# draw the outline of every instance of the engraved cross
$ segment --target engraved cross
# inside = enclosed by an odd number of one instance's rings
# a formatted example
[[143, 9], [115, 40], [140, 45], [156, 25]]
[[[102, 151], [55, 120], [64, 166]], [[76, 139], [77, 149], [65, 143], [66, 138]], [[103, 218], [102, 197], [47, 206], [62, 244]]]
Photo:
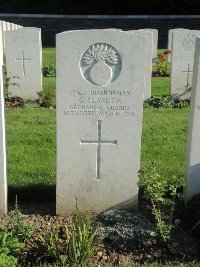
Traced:
[[96, 179], [100, 179], [100, 172], [101, 154], [101, 146], [102, 144], [106, 145], [117, 145], [117, 140], [102, 140], [101, 137], [101, 125], [102, 121], [101, 120], [97, 120], [97, 140], [85, 140], [81, 139], [80, 142], [81, 145], [88, 144], [95, 144], [97, 145], [96, 158]]
[[190, 73], [194, 72], [191, 70], [190, 69], [190, 65], [189, 63], [186, 71], [182, 71], [182, 72], [186, 72], [187, 74], [187, 82], [186, 86], [187, 88], [190, 84], [189, 83], [189, 77]]
[[22, 63], [23, 76], [25, 76], [26, 73], [25, 68], [25, 61], [31, 61], [31, 59], [29, 58], [25, 58], [24, 54], [24, 50], [22, 48], [22, 58], [17, 58], [14, 60], [19, 61], [23, 62]]

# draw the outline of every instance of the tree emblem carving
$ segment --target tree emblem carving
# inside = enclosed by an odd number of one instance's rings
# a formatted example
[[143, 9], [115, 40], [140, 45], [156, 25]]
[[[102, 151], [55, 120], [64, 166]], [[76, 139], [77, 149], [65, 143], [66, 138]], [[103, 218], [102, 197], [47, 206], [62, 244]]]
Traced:
[[117, 51], [111, 46], [107, 44], [102, 43], [100, 44], [95, 44], [90, 46], [85, 52], [82, 57], [82, 62], [86, 67], [87, 71], [85, 74], [87, 80], [91, 83], [95, 85], [105, 85], [109, 83], [113, 80], [115, 71], [116, 73], [116, 68], [112, 66], [114, 66], [118, 65], [120, 57]]

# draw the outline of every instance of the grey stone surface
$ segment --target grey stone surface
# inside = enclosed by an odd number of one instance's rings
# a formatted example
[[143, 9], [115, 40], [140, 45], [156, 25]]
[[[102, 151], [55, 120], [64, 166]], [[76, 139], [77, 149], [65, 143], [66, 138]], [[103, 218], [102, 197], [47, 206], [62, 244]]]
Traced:
[[136, 34], [140, 34], [146, 37], [147, 41], [147, 56], [146, 63], [145, 80], [145, 85], [144, 96], [144, 100], [148, 100], [151, 96], [151, 88], [152, 70], [152, 66], [153, 48], [153, 32], [145, 30], [135, 30], [131, 31], [128, 31]]
[[3, 27], [3, 31], [6, 31], [6, 21], [2, 21]]
[[65, 214], [74, 212], [77, 206], [82, 212], [100, 212], [115, 207], [137, 207], [138, 195], [138, 188], [137, 183], [140, 164], [141, 131], [142, 121], [143, 99], [146, 53], [146, 38], [140, 35], [136, 35], [126, 32], [107, 30], [90, 30], [88, 31], [76, 31], [64, 32], [57, 35], [56, 55], [57, 73], [57, 214]]
[[12, 80], [15, 82], [20, 86], [9, 86], [9, 92], [11, 96], [17, 95], [25, 99], [29, 99], [34, 100], [38, 98], [38, 92], [42, 90], [42, 55], [41, 34], [41, 30], [37, 28], [24, 28], [12, 31], [5, 32], [5, 49], [6, 55], [7, 73], [8, 77], [11, 74], [20, 78]]
[[195, 42], [197, 37], [200, 36], [200, 31], [188, 30], [183, 30], [181, 31], [177, 31], [173, 33], [172, 38], [172, 52], [171, 56], [170, 87], [170, 94], [175, 97], [182, 99], [186, 99], [190, 98], [191, 94], [192, 81], [192, 77], [194, 58]]
[[16, 24], [14, 24], [14, 30], [17, 30], [18, 29], [18, 25]]
[[5, 50], [5, 37], [6, 25], [6, 21], [2, 21], [1, 24], [2, 22], [3, 32], [3, 38], [4, 52]]
[[[170, 29], [168, 32], [168, 42], [167, 49], [171, 51], [172, 51], [172, 35], [175, 31], [176, 32], [184, 30], [190, 30], [188, 29], [180, 28], [176, 28], [174, 29]], [[168, 57], [168, 63], [171, 63], [171, 54], [169, 54]]]
[[146, 29], [141, 29], [147, 31], [154, 33], [153, 34], [153, 52], [152, 59], [155, 59], [157, 56], [158, 42], [158, 30], [156, 29], [152, 29], [144, 28]]
[[14, 23], [10, 23], [10, 28], [11, 30], [15, 30], [15, 24]]
[[3, 79], [3, 75], [2, 66], [0, 66], [0, 216], [7, 213], [7, 172], [6, 153], [6, 145], [5, 126], [5, 121], [4, 102], [4, 98]]
[[10, 22], [6, 22], [6, 31], [7, 31], [11, 30], [11, 26]]
[[2, 23], [0, 20], [0, 66], [3, 65], [3, 54], [4, 50], [3, 41], [3, 30]]
[[192, 89], [190, 109], [190, 113], [189, 132], [188, 140], [187, 161], [187, 180], [185, 190], [185, 198], [186, 202], [192, 198], [195, 195], [200, 193], [200, 140], [199, 136], [200, 128], [200, 38], [197, 38], [194, 61], [194, 71], [192, 85], [193, 83]]

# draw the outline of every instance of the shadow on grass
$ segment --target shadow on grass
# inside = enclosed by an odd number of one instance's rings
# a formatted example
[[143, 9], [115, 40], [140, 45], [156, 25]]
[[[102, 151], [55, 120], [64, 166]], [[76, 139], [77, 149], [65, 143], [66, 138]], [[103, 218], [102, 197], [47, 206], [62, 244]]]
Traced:
[[56, 200], [56, 185], [48, 185], [39, 184], [35, 185], [22, 187], [17, 187], [9, 186], [8, 190], [9, 202], [14, 203], [16, 199], [16, 194], [18, 199], [18, 200], [23, 202], [24, 201], [46, 201], [50, 201], [55, 202]]
[[18, 201], [22, 202], [26, 201], [41, 201], [39, 202], [47, 201], [56, 202], [56, 185], [50, 185], [38, 184], [36, 185], [19, 187], [9, 186], [8, 190], [8, 194], [9, 202], [14, 203], [15, 203], [16, 197], [17, 196]]
[[17, 187], [9, 186], [8, 192], [9, 206], [9, 207], [13, 208], [15, 204], [16, 200], [16, 195], [17, 197], [17, 202], [21, 211], [25, 214], [30, 214], [51, 215], [55, 215], [56, 211], [56, 185], [49, 185], [40, 184], [36, 185], [23, 187]]
[[36, 185], [20, 187], [17, 187], [9, 186], [8, 191], [9, 201], [11, 202], [15, 202], [16, 196], [17, 195], [18, 200], [21, 201], [52, 201], [52, 202], [56, 201], [56, 185], [50, 185], [38, 184]]

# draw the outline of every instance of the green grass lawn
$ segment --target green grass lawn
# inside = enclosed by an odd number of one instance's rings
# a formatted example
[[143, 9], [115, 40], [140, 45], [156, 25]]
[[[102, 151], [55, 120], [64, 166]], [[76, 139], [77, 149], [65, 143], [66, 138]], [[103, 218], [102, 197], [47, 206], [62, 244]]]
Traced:
[[[56, 48], [43, 48], [42, 56], [43, 58], [43, 65], [48, 64], [56, 64]], [[163, 52], [167, 49], [158, 49], [157, 55], [158, 53], [158, 55], [163, 54]]]
[[[9, 198], [14, 201], [16, 193], [19, 200], [55, 200], [56, 168], [56, 111], [51, 109], [40, 108], [28, 105], [24, 108], [13, 109], [9, 108], [6, 109], [7, 125], [8, 169], [9, 191]], [[144, 111], [142, 140], [141, 167], [150, 166], [153, 162], [163, 179], [169, 179], [174, 175], [179, 175], [183, 176], [185, 171], [185, 165], [188, 119], [189, 108], [183, 109], [168, 109], [158, 110], [150, 107], [145, 104]], [[157, 77], [152, 79], [152, 95], [169, 95], [169, 78]], [[48, 63], [55, 63], [55, 48], [43, 48], [43, 62]], [[43, 89], [55, 89], [55, 78], [43, 78]]]
[[169, 77], [153, 77], [152, 80], [152, 96], [160, 95], [165, 96], [165, 95], [169, 95], [169, 91], [170, 81]]
[[48, 64], [56, 64], [56, 49], [54, 48], [44, 48], [41, 50], [43, 50], [42, 54], [43, 60], [43, 65]]
[[[169, 85], [170, 79], [167, 77], [153, 77], [152, 80], [152, 96], [160, 95], [165, 96], [165, 95], [169, 95]], [[56, 80], [55, 78], [51, 78], [43, 77], [43, 88], [46, 89], [52, 89], [52, 87], [55, 91], [56, 85]]]
[[158, 55], [163, 54], [166, 49], [158, 49], [157, 52]]
[[9, 186], [10, 198], [14, 199], [17, 193], [19, 201], [23, 198], [36, 199], [55, 199], [55, 183], [56, 157], [55, 159], [56, 151], [56, 138], [55, 133], [56, 129], [55, 114], [55, 110], [39, 108], [31, 108], [20, 108], [16, 109], [6, 108], [7, 127], [7, 140], [8, 162], [8, 170]]
[[185, 163], [186, 149], [188, 126], [188, 108], [184, 109], [166, 109], [160, 110], [152, 108], [144, 108], [143, 130], [142, 139], [141, 167], [145, 167], [150, 166], [152, 161], [157, 168], [157, 169], [164, 179], [170, 179], [174, 175], [179, 175], [183, 176], [185, 169]]
[[[43, 58], [43, 65], [48, 64], [56, 64], [56, 48], [43, 48], [42, 56]], [[158, 55], [163, 54], [166, 49], [158, 49], [157, 53]]]
[[56, 85], [56, 79], [55, 78], [43, 77], [43, 89], [52, 89], [52, 87], [55, 91]]
[[[56, 111], [49, 109], [28, 107], [16, 109], [7, 108], [7, 132], [8, 154], [8, 172], [10, 197], [14, 199], [16, 193], [19, 199], [26, 199], [55, 200], [55, 194], [56, 160]], [[164, 179], [169, 179], [174, 175], [184, 175], [185, 165], [186, 148], [188, 119], [188, 109], [178, 109], [174, 110], [168, 109], [159, 110], [145, 107], [144, 112], [142, 142], [141, 165], [143, 167], [151, 166], [152, 161], [155, 166]]]
[[[156, 78], [152, 78], [152, 95], [169, 95], [169, 83], [170, 81], [168, 77], [154, 77]], [[43, 48], [43, 65], [48, 64], [56, 64], [56, 57], [55, 52], [56, 54], [55, 48]], [[43, 88], [46, 89], [50, 88], [54, 88], [56, 87], [56, 83], [54, 78], [43, 78]], [[158, 49], [158, 54], [159, 54], [163, 53], [165, 49]]]
[[[11, 202], [15, 202], [15, 196], [18, 196], [19, 205], [24, 201], [29, 202], [33, 200], [48, 201], [55, 201], [56, 193], [56, 109], [39, 108], [31, 103], [22, 108], [6, 108], [7, 147], [8, 169], [9, 197]], [[143, 128], [142, 134], [141, 165], [142, 168], [154, 165], [163, 179], [170, 180], [172, 176], [176, 175], [181, 176], [185, 176], [185, 166], [187, 141], [189, 108], [179, 109], [155, 109], [144, 103]], [[152, 79], [152, 95], [169, 95], [169, 77], [157, 77]], [[43, 63], [51, 64], [55, 64], [55, 49], [46, 49], [43, 49]], [[55, 90], [55, 78], [43, 78], [43, 88], [47, 90]], [[122, 265], [128, 267], [174, 267], [178, 265], [168, 264], [164, 265], [157, 263], [152, 264], [132, 265]], [[178, 266], [183, 267], [200, 267], [200, 264], [191, 263], [187, 264], [180, 264], [179, 262]], [[39, 267], [56, 267], [59, 265], [53, 264], [44, 264], [35, 266]], [[111, 265], [104, 265], [104, 267], [111, 267]]]

